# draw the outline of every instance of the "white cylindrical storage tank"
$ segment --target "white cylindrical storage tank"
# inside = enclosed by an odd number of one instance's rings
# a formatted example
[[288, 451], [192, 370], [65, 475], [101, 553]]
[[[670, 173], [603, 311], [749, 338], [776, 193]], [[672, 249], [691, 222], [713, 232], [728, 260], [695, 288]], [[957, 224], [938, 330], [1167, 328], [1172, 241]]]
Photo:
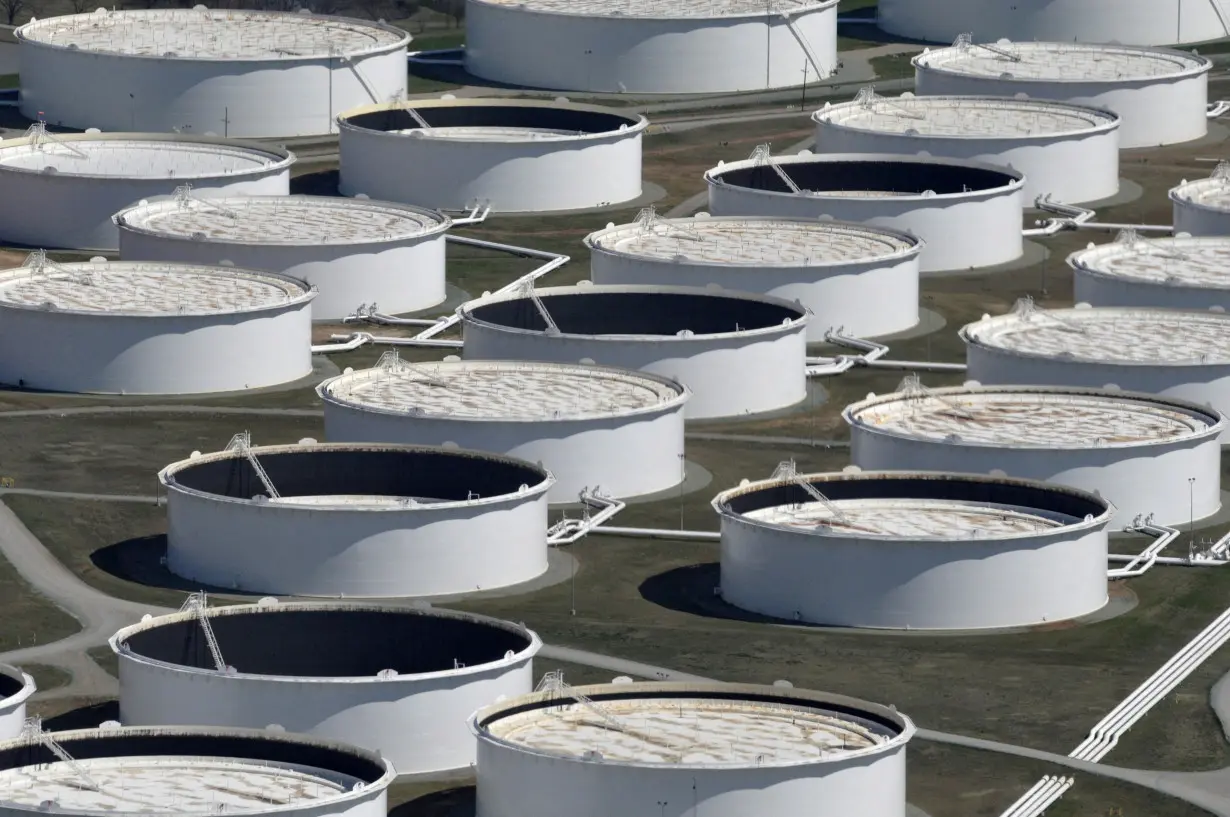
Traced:
[[857, 471], [837, 474], [793, 475], [745, 484], [722, 493], [712, 502], [721, 519], [721, 592], [725, 601], [739, 608], [778, 619], [844, 627], [925, 630], [965, 630], [1027, 626], [1076, 618], [1099, 610], [1107, 601], [1107, 526], [1114, 509], [1093, 493], [1045, 483], [967, 474]]
[[[605, 817], [613, 813], [636, 815], [731, 817], [810, 814], [814, 817], [905, 817], [905, 747], [915, 732], [914, 723], [895, 709], [851, 698], [778, 685], [695, 683], [625, 683], [549, 689], [481, 709], [469, 721], [478, 742], [477, 817]], [[612, 728], [597, 718], [628, 727]]]
[[728, 417], [779, 410], [799, 403], [806, 398], [806, 327], [810, 313], [800, 304], [773, 297], [713, 288], [583, 285], [537, 289], [533, 300], [527, 292], [490, 296], [466, 303], [458, 309], [464, 340], [464, 357], [473, 360], [527, 360], [569, 363], [585, 362], [649, 372], [680, 382], [693, 392], [685, 411], [689, 420]]
[[837, 69], [837, 0], [781, 0], [770, 5], [758, 0], [562, 0], [466, 0], [465, 68], [473, 76], [511, 85], [604, 93], [659, 94], [721, 93], [791, 87], [831, 76]]
[[952, 47], [926, 50], [914, 59], [916, 92], [921, 95], [1021, 96], [1091, 106], [1115, 112], [1120, 117], [1119, 148], [1153, 147], [1201, 139], [1208, 131], [1208, 76], [1212, 63], [1208, 58], [1177, 50], [1065, 41], [1045, 42], [1011, 42], [1003, 40], [989, 47], [960, 42]]
[[619, 204], [638, 198], [642, 192], [642, 136], [649, 123], [644, 116], [623, 110], [555, 101], [509, 99], [452, 98], [366, 106], [339, 116], [340, 192], [349, 196], [364, 194], [376, 199], [454, 210], [486, 203], [499, 213], [561, 211]]
[[116, 212], [145, 198], [173, 194], [179, 186], [191, 185], [192, 195], [204, 197], [263, 194], [286, 195], [289, 191], [289, 169], [295, 158], [289, 151], [272, 146], [199, 136], [148, 134], [41, 134], [35, 125], [33, 136], [0, 142], [0, 188], [6, 191], [0, 202], [0, 241], [32, 247], [115, 251], [118, 247], [118, 232], [110, 217]]
[[465, 724], [470, 713], [504, 696], [513, 697], [533, 691], [532, 659], [542, 645], [537, 635], [523, 626], [462, 612], [400, 607], [373, 607], [334, 603], [287, 604], [268, 599], [256, 604], [207, 608], [205, 614], [227, 668], [219, 672], [195, 610], [149, 619], [119, 631], [108, 642], [118, 658], [121, 721], [127, 726], [190, 725], [217, 727], [261, 727], [275, 723], [290, 732], [345, 742], [372, 751], [390, 760], [399, 776], [468, 769], [475, 759], [475, 743]]
[[21, 267], [0, 271], [0, 383], [44, 391], [125, 394], [190, 394], [239, 391], [289, 383], [311, 375], [311, 305], [316, 293], [302, 282], [283, 275], [237, 268], [104, 260], [56, 264], [37, 252]]
[[1093, 246], [1069, 255], [1067, 262], [1074, 272], [1074, 301], [1098, 307], [1158, 307], [1180, 309], [1230, 308], [1230, 236], [1144, 238], [1133, 232], [1123, 234], [1113, 243]]
[[306, 14], [207, 8], [201, 4], [191, 9], [105, 10], [33, 20], [17, 30], [21, 68], [20, 111], [28, 118], [70, 128], [122, 131], [178, 132], [248, 138], [309, 136], [332, 133], [335, 114], [358, 105], [387, 102], [404, 96], [407, 88], [406, 58], [409, 35], [402, 29], [371, 21]]
[[978, 161], [1012, 168], [1024, 174], [1023, 195], [1028, 203], [1045, 196], [1059, 202], [1076, 203], [1110, 198], [1119, 191], [1119, 116], [1106, 110], [1067, 103], [1005, 97], [915, 96], [910, 92], [894, 98], [880, 97], [867, 88], [854, 102], [828, 103], [812, 116], [816, 126], [815, 152], [823, 154], [853, 152], [935, 156]]
[[321, 383], [316, 390], [324, 405], [326, 438], [333, 442], [383, 442], [424, 445], [456, 444], [468, 449], [496, 452], [543, 465], [556, 480], [548, 495], [551, 502], [576, 502], [583, 489], [598, 489], [614, 498], [653, 494], [677, 486], [683, 479], [684, 411], [691, 392], [676, 382], [644, 372], [574, 364], [476, 360], [410, 363], [387, 352], [375, 368], [346, 373]]
[[971, 32], [980, 42], [1006, 38], [1020, 41], [1047, 40], [1144, 45], [1165, 45], [1205, 41], [1230, 36], [1230, 18], [1219, 0], [1161, 2], [1157, 0], [1015, 0], [1011, 3], [976, 0], [880, 0], [877, 7], [877, 23], [884, 31], [899, 37], [940, 42], [952, 42], [966, 32]]
[[1172, 207], [1174, 233], [1196, 236], [1230, 236], [1230, 162], [1222, 161], [1217, 166], [1209, 178], [1189, 182], [1185, 179], [1169, 191]]
[[706, 173], [710, 209], [715, 216], [750, 215], [803, 218], [825, 217], [910, 232], [926, 242], [920, 261], [922, 272], [979, 268], [1013, 261], [1023, 254], [1022, 224], [1024, 176], [1021, 172], [970, 160], [860, 153], [814, 155], [806, 151], [800, 155], [757, 158], [720, 164]]
[[26, 706], [29, 699], [36, 691], [36, 686], [32, 677], [16, 667], [0, 663], [0, 741], [20, 736], [26, 717]]
[[354, 314], [360, 305], [378, 306], [386, 314], [402, 314], [432, 307], [445, 300], [445, 234], [452, 221], [440, 212], [399, 204], [321, 196], [262, 196], [198, 199], [182, 195], [134, 205], [112, 216], [119, 231], [120, 254], [126, 260], [150, 260], [216, 264], [224, 261], [243, 267], [272, 270], [301, 279], [319, 290], [313, 306], [313, 320], [336, 320]]
[[968, 377], [982, 383], [1100, 387], [1110, 385], [1131, 391], [1187, 399], [1225, 413], [1230, 412], [1230, 316], [1223, 311], [1101, 307], [1095, 309], [1083, 304], [1073, 309], [1040, 310], [1025, 301], [1010, 313], [965, 325], [959, 335], [966, 345]]
[[[456, 449], [366, 444], [298, 444], [249, 448], [240, 434], [225, 451], [193, 457], [167, 466], [158, 474], [167, 495], [168, 529], [167, 568], [175, 574], [201, 584], [241, 591], [290, 595], [364, 597], [425, 597], [457, 594], [521, 584], [546, 571], [547, 493], [553, 481], [543, 468], [505, 456]], [[258, 472], [244, 452], [250, 450], [263, 468]]]
[[850, 337], [875, 337], [908, 330], [919, 322], [919, 258], [924, 242], [908, 233], [863, 225], [805, 219], [758, 217], [713, 217], [703, 214], [691, 218], [665, 219], [654, 216], [631, 224], [609, 226], [584, 239], [591, 252], [591, 274], [595, 285], [647, 285], [720, 286], [726, 289], [764, 293], [798, 302], [812, 312], [807, 331], [808, 342], [822, 342], [828, 332], [841, 328]]
[[[0, 817], [21, 817], [46, 812], [83, 817], [102, 814], [131, 817], [153, 813], [188, 815], [224, 814], [251, 817], [385, 817], [388, 806], [387, 790], [396, 775], [391, 764], [377, 753], [313, 737], [288, 734], [279, 729], [227, 729], [194, 727], [104, 727], [50, 733], [50, 739], [32, 735], [0, 742]], [[49, 745], [55, 745], [74, 761], [67, 764]]]
[[1116, 507], [1112, 525], [1117, 530], [1131, 525], [1134, 518], [1152, 516], [1159, 525], [1208, 518], [1221, 508], [1219, 437], [1226, 423], [1219, 412], [1182, 399], [1111, 390], [1036, 386], [967, 386], [929, 389], [913, 384], [896, 393], [869, 397], [844, 409], [843, 418], [851, 426], [852, 462], [865, 470], [924, 470], [981, 473], [1000, 472], [1012, 477], [1046, 481], [1100, 494]]

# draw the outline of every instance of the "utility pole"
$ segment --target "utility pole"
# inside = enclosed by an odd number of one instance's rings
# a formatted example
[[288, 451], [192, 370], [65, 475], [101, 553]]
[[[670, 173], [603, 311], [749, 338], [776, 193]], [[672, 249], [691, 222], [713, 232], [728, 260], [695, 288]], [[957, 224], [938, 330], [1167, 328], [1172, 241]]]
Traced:
[[809, 66], [807, 58], [805, 58], [803, 68], [803, 78], [800, 107], [800, 112], [805, 111], [806, 103], [806, 94]]

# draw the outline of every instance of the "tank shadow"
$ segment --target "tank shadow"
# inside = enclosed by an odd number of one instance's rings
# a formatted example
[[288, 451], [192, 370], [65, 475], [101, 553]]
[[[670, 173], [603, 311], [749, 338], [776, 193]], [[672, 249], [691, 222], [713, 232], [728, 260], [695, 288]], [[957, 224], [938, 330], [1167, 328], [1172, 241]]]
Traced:
[[293, 177], [290, 181], [290, 195], [297, 195], [338, 196], [339, 172], [336, 168], [307, 173]]
[[169, 571], [164, 562], [167, 548], [166, 534], [157, 534], [122, 541], [93, 551], [90, 558], [94, 566], [117, 579], [153, 588], [182, 591], [188, 593], [200, 591], [233, 596], [258, 596], [262, 594], [248, 593], [232, 589], [206, 585], [180, 577]]
[[432, 792], [389, 809], [389, 817], [474, 817], [476, 810], [476, 789], [472, 786], [464, 786]]
[[63, 731], [94, 728], [108, 720], [119, 721], [119, 701], [112, 699], [82, 706], [43, 721], [44, 728], [50, 731]]
[[638, 589], [643, 599], [666, 609], [694, 615], [753, 623], [779, 624], [815, 628], [819, 626], [766, 616], [746, 611], [729, 604], [713, 591], [720, 586], [720, 563], [713, 562], [675, 568], [648, 578], [642, 582]]

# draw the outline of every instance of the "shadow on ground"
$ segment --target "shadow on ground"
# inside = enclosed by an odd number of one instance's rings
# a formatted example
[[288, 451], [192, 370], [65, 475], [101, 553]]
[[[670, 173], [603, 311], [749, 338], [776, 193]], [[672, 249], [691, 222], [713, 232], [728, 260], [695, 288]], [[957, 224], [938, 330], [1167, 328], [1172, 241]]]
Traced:
[[474, 817], [476, 810], [476, 790], [472, 785], [433, 792], [414, 799], [389, 809], [389, 817]]
[[119, 721], [119, 702], [113, 699], [98, 703], [86, 705], [45, 720], [43, 724], [46, 730], [53, 732], [94, 728], [106, 721]]
[[178, 576], [169, 571], [164, 562], [167, 549], [167, 539], [164, 533], [125, 540], [99, 549], [90, 554], [91, 561], [96, 568], [118, 579], [152, 588], [182, 591], [187, 593], [205, 591], [211, 594], [224, 594], [234, 596], [256, 596], [260, 594], [202, 584]]

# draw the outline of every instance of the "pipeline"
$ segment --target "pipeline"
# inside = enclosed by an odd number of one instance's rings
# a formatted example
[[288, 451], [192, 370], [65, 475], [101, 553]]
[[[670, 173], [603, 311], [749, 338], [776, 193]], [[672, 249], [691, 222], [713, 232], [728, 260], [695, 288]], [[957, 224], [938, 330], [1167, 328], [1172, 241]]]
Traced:
[[825, 341], [835, 345], [859, 350], [863, 354], [851, 355], [839, 355], [831, 358], [821, 357], [806, 359], [806, 372], [808, 376], [830, 376], [844, 373], [855, 367], [862, 367], [916, 371], [961, 372], [967, 371], [965, 364], [955, 363], [936, 363], [919, 361], [883, 360], [890, 347], [871, 341], [852, 337], [842, 334], [843, 328], [839, 327], [836, 331], [827, 331], [824, 337]]
[[1218, 118], [1230, 110], [1230, 101], [1226, 100], [1221, 100], [1209, 104], [1206, 114], [1207, 118], [1212, 119]]
[[588, 533], [639, 538], [671, 539], [689, 541], [720, 541], [720, 533], [706, 531], [621, 527], [600, 526], [591, 529]]
[[333, 334], [330, 339], [339, 343], [311, 347], [314, 353], [319, 351], [323, 352], [346, 351], [357, 348], [365, 343], [376, 345], [460, 349], [464, 345], [461, 340], [414, 337], [374, 336], [367, 333], [354, 333], [350, 335], [340, 334]]
[[581, 519], [564, 517], [548, 529], [548, 545], [555, 547], [573, 543], [590, 533], [596, 532], [597, 528], [624, 509], [626, 504], [601, 492], [600, 488], [590, 489], [586, 488], [578, 495], [583, 506]]
[[1093, 221], [1097, 211], [1083, 207], [1052, 201], [1049, 194], [1036, 199], [1035, 205], [1038, 209], [1055, 214], [1058, 217], [1035, 221], [1036, 229], [1022, 229], [1022, 235], [1026, 237], [1042, 237], [1054, 235], [1064, 231], [1082, 229], [1117, 231], [1122, 230], [1173, 232], [1173, 225], [1138, 225], [1116, 224]]
[[1141, 576], [1153, 567], [1163, 550], [1170, 546], [1181, 535], [1178, 529], [1152, 524], [1152, 514], [1142, 521], [1139, 516], [1134, 520], [1132, 525], [1125, 528], [1126, 532], [1141, 533], [1155, 538], [1140, 554], [1129, 560], [1126, 567], [1107, 570], [1108, 579], [1131, 578]]
[[311, 354], [322, 354], [351, 351], [360, 347], [373, 340], [372, 335], [365, 333], [355, 333], [351, 335], [331, 335], [333, 341], [340, 340], [344, 341], [310, 346]]

